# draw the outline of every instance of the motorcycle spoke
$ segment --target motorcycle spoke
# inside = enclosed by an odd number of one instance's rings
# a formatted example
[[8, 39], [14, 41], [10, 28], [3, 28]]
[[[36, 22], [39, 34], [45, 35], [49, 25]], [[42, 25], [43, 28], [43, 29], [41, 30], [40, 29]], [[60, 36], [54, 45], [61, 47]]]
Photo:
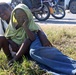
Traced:
[[46, 17], [48, 15], [44, 14], [37, 14], [38, 17], [42, 19]]
[[62, 9], [58, 7], [57, 10], [55, 7], [54, 9], [54, 13], [53, 14], [58, 17], [61, 17], [64, 13]]
[[49, 7], [48, 9], [46, 5], [44, 5], [42, 9], [40, 11], [36, 12], [35, 13], [36, 20], [37, 19], [41, 21], [48, 19], [48, 18], [50, 15]]

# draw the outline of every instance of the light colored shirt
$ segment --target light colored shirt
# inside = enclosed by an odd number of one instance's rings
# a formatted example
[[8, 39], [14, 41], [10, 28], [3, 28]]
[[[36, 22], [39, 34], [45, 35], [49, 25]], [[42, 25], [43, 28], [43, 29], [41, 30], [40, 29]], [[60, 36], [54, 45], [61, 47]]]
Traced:
[[[7, 29], [8, 26], [8, 24], [6, 23], [6, 21], [2, 20], [2, 22], [1, 22], [1, 18], [0, 18], [0, 36], [4, 36], [4, 30], [3, 30], [3, 27], [4, 27], [5, 30]], [[2, 24], [3, 21], [3, 24]], [[2, 26], [3, 25], [3, 26]]]

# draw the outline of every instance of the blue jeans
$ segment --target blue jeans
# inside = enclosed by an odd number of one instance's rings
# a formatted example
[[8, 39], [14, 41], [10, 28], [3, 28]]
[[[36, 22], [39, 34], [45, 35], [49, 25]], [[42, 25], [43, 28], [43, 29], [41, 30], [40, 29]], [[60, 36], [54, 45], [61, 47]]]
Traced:
[[48, 71], [54, 75], [75, 75], [76, 73], [76, 61], [69, 57], [61, 53], [57, 48], [53, 47], [44, 47], [42, 46], [40, 41], [37, 35], [36, 36], [36, 40], [31, 44], [30, 51], [30, 56], [36, 61], [42, 64], [42, 67], [43, 65], [45, 70], [45, 66], [49, 67], [47, 68], [47, 72], [49, 68], [50, 71]]

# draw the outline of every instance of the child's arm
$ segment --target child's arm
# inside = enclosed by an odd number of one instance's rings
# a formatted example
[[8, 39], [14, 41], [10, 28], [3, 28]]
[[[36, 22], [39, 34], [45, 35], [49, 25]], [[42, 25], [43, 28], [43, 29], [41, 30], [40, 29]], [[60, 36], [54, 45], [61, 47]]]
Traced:
[[22, 44], [19, 49], [18, 52], [17, 51], [15, 58], [14, 56], [14, 60], [18, 60], [22, 55], [28, 55], [29, 53], [29, 49], [32, 42], [28, 39], [26, 39]]
[[18, 51], [12, 60], [9, 61], [8, 65], [11, 66], [14, 61], [18, 61], [19, 59], [20, 58], [24, 55], [29, 55], [29, 48], [32, 42], [28, 39], [26, 39], [22, 44], [19, 49]]
[[30, 40], [30, 41], [34, 41], [35, 40], [35, 36], [34, 32], [33, 32], [29, 29], [27, 23], [26, 25], [26, 20], [23, 24], [24, 30], [25, 28], [26, 33], [28, 36]]
[[38, 35], [43, 46], [51, 46], [52, 47], [53, 46], [50, 42], [45, 34], [42, 30], [39, 30], [38, 33]]

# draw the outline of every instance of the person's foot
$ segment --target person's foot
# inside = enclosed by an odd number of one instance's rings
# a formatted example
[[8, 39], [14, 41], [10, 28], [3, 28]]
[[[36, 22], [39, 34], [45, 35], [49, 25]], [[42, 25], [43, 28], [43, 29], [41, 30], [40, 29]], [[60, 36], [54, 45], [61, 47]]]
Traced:
[[14, 61], [13, 59], [8, 62], [8, 66], [11, 67], [13, 65]]
[[8, 66], [10, 67], [14, 65], [13, 64], [14, 62], [18, 62], [20, 65], [23, 61], [22, 57], [21, 59], [20, 57], [19, 60], [15, 60], [14, 58], [8, 62]]

